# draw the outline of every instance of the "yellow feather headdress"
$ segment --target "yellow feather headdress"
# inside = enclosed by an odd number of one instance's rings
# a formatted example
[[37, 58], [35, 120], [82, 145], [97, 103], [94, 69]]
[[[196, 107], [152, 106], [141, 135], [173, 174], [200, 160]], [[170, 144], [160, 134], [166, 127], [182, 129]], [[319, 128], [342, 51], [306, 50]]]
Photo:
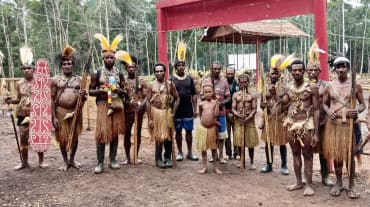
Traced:
[[74, 58], [75, 50], [74, 48], [67, 44], [63, 50], [62, 55], [62, 60], [74, 59], [72, 58]]
[[98, 39], [100, 41], [101, 45], [103, 51], [110, 51], [115, 52], [117, 48], [119, 43], [123, 40], [123, 38], [122, 34], [117, 35], [113, 40], [111, 44], [110, 45], [107, 39], [104, 35], [100, 33], [96, 33], [95, 35], [94, 33], [94, 38]]
[[28, 66], [32, 65], [33, 59], [33, 54], [31, 48], [30, 48], [26, 46], [22, 46], [24, 47], [20, 48], [20, 57], [22, 65], [25, 66], [27, 65]]
[[184, 41], [180, 41], [178, 45], [177, 55], [177, 59], [178, 61], [182, 61], [185, 62], [186, 58], [186, 48], [187, 46], [185, 42]]
[[132, 65], [133, 63], [132, 59], [129, 53], [125, 51], [120, 50], [116, 52], [115, 55], [116, 59], [120, 60], [124, 62], [129, 65]]
[[321, 53], [327, 53], [324, 50], [320, 49], [318, 45], [316, 40], [315, 40], [312, 45], [309, 51], [308, 55], [308, 59], [307, 68], [318, 67], [320, 68], [320, 64], [319, 55]]
[[272, 57], [270, 63], [270, 69], [277, 69], [281, 71], [286, 69], [291, 63], [294, 59], [294, 53], [292, 54], [285, 58], [286, 57], [281, 54], [277, 54]]

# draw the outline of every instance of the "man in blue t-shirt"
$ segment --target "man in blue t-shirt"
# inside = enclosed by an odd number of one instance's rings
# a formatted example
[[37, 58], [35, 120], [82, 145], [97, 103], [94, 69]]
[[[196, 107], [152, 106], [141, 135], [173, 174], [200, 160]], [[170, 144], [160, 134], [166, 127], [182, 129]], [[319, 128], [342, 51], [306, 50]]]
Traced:
[[182, 161], [184, 158], [182, 148], [182, 129], [184, 128], [186, 132], [186, 140], [188, 151], [186, 158], [193, 161], [198, 161], [198, 157], [192, 154], [192, 141], [193, 139], [192, 134], [194, 118], [196, 118], [197, 114], [196, 110], [197, 102], [197, 98], [194, 81], [190, 76], [185, 75], [185, 61], [176, 61], [175, 66], [175, 74], [171, 78], [171, 80], [175, 85], [180, 98], [180, 103], [177, 111], [175, 115], [175, 121], [174, 119], [176, 134], [176, 141], [178, 148], [178, 153], [176, 159], [178, 161]]

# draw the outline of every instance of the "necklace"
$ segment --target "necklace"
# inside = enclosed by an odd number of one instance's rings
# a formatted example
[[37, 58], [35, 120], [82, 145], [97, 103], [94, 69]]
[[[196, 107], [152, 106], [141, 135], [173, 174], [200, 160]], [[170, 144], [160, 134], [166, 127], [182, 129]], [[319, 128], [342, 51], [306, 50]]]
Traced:
[[184, 76], [178, 76], [175, 72], [174, 76], [179, 80], [185, 80], [186, 79], [186, 75], [184, 73]]

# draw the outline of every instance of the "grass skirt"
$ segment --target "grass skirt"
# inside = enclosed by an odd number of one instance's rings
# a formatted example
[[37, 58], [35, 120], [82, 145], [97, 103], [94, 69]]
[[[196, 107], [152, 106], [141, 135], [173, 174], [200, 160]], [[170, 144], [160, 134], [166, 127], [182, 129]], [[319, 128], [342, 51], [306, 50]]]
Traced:
[[[66, 114], [71, 112], [75, 110], [73, 110], [65, 109], [61, 107], [57, 107], [56, 113], [56, 117], [60, 125], [60, 129], [59, 130], [55, 130], [55, 133], [56, 139], [60, 146], [66, 146], [68, 142], [68, 138], [71, 128], [71, 126], [73, 118], [70, 118], [66, 120], [63, 120]], [[76, 140], [81, 133], [82, 131], [82, 114], [80, 114], [79, 118], [78, 116], [77, 129], [77, 136], [73, 138]]]
[[[253, 118], [244, 124], [244, 130], [245, 146], [249, 148], [252, 148], [258, 145], [258, 136], [254, 120]], [[234, 124], [234, 134], [233, 141], [234, 145], [240, 147], [242, 146], [243, 132], [243, 124], [237, 119], [235, 119]]]
[[197, 148], [200, 152], [205, 151], [208, 149], [217, 149], [217, 128], [218, 127], [214, 126], [210, 128], [206, 128], [200, 124], [200, 125], [197, 126], [196, 131], [196, 142]]
[[[271, 117], [274, 115], [270, 116], [269, 117], [268, 122], [269, 130], [270, 142], [272, 145], [276, 145], [280, 146], [281, 145], [285, 145], [287, 142], [288, 144], [288, 139], [287, 128], [283, 126], [283, 120], [279, 119], [280, 118], [276, 119], [276, 117]], [[267, 142], [266, 125], [265, 125], [262, 131], [261, 136], [261, 140]]]
[[348, 120], [347, 123], [341, 123], [341, 119], [336, 119], [334, 120], [328, 119], [326, 123], [324, 135], [323, 145], [323, 149], [322, 150], [324, 155], [327, 160], [332, 159], [336, 161], [347, 161], [348, 155], [349, 146], [351, 142], [350, 129]]
[[154, 125], [154, 126], [151, 130], [151, 135], [153, 139], [154, 139], [156, 143], [160, 143], [171, 139], [174, 129], [173, 121], [169, 114], [170, 110], [168, 109], [160, 109], [153, 107], [151, 107], [151, 117], [153, 121]]
[[117, 110], [108, 116], [107, 117], [107, 112], [109, 108], [108, 104], [104, 102], [99, 102], [101, 103], [97, 103], [97, 117], [96, 121], [95, 138], [97, 143], [109, 143], [114, 139], [112, 138], [118, 139], [118, 134], [123, 134], [125, 130], [125, 123], [124, 110]]

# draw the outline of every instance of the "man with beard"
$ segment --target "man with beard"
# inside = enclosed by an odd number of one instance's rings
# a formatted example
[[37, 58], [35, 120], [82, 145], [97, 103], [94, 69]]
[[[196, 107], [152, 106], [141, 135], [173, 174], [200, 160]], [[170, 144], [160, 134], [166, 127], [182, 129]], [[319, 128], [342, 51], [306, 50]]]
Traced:
[[[338, 77], [337, 80], [330, 81], [325, 89], [323, 97], [323, 110], [327, 113], [327, 118], [324, 135], [323, 150], [324, 157], [328, 160], [334, 160], [335, 173], [337, 180], [335, 185], [331, 188], [330, 193], [333, 196], [339, 196], [343, 189], [342, 176], [343, 161], [349, 163], [350, 158], [351, 167], [349, 165], [351, 175], [349, 179], [349, 184], [347, 192], [348, 197], [353, 198], [359, 198], [360, 194], [353, 189], [354, 185], [355, 161], [354, 163], [353, 156], [349, 158], [349, 146], [353, 146], [352, 151], [355, 152], [355, 141], [353, 140], [354, 134], [350, 134], [350, 119], [357, 119], [359, 113], [363, 112], [366, 108], [361, 85], [357, 84], [355, 86], [354, 91], [352, 91], [352, 82], [347, 75], [350, 68], [350, 64], [348, 59], [344, 57], [339, 57], [334, 60], [334, 65], [335, 71]], [[353, 94], [356, 98], [359, 104], [356, 109], [351, 109], [351, 102], [356, 100], [351, 100]]]
[[[231, 133], [234, 129], [234, 117], [232, 111], [232, 102], [231, 100], [225, 104], [226, 114], [226, 118], [227, 118], [226, 122], [227, 126], [227, 138], [225, 141], [226, 156], [225, 160], [229, 160], [230, 158], [231, 160], [234, 155], [234, 159], [236, 159], [238, 155], [238, 151], [234, 144], [234, 153], [232, 152]], [[231, 98], [235, 92], [239, 91], [239, 86], [236, 79], [235, 78], [235, 69], [231, 67], [228, 67], [226, 71], [226, 78], [229, 86], [230, 96]]]
[[[60, 169], [64, 171], [68, 170], [68, 167], [79, 168], [81, 164], [74, 160], [78, 145], [78, 137], [82, 131], [82, 113], [78, 115], [77, 124], [74, 141], [71, 145], [70, 159], [68, 159], [67, 149], [69, 134], [70, 134], [74, 111], [77, 103], [78, 97], [80, 96], [79, 91], [81, 78], [72, 74], [75, 61], [74, 56], [75, 51], [71, 46], [67, 45], [64, 49], [61, 55], [61, 68], [63, 73], [56, 75], [51, 81], [52, 112], [52, 118], [56, 139], [59, 144], [64, 163]], [[83, 100], [86, 100], [84, 91], [82, 92]]]
[[[166, 80], [165, 76], [166, 66], [161, 63], [157, 63], [154, 67], [153, 71], [156, 77], [154, 81], [153, 80], [148, 88], [147, 100], [148, 100], [146, 107], [147, 109], [148, 120], [148, 124], [151, 130], [151, 135], [155, 142], [155, 158], [156, 166], [160, 168], [171, 168], [173, 164], [171, 159], [172, 147], [173, 132], [174, 128], [173, 123], [174, 114], [176, 114], [179, 104], [179, 97], [175, 87], [173, 83]], [[165, 150], [164, 155], [164, 161], [162, 158], [162, 154], [163, 146]]]
[[176, 161], [182, 161], [184, 158], [182, 148], [182, 129], [184, 128], [186, 132], [185, 136], [187, 145], [188, 153], [186, 158], [193, 161], [198, 161], [198, 157], [194, 156], [192, 152], [192, 145], [193, 139], [192, 134], [194, 121], [192, 117], [196, 118], [197, 116], [196, 108], [197, 104], [197, 98], [194, 81], [190, 76], [185, 75], [185, 61], [175, 61], [175, 74], [171, 78], [171, 80], [174, 84], [180, 98], [179, 106], [176, 112], [174, 121], [176, 134], [176, 141], [178, 149], [178, 153], [176, 157]]
[[[218, 143], [219, 155], [218, 157], [221, 164], [224, 164], [228, 162], [224, 160], [223, 156], [223, 152], [225, 140], [227, 138], [226, 119], [226, 113], [225, 104], [231, 100], [228, 82], [226, 81], [220, 77], [221, 70], [223, 65], [219, 62], [215, 62], [212, 64], [210, 77], [205, 78], [202, 83], [202, 85], [209, 84], [213, 85], [215, 95], [219, 102], [219, 108], [218, 123], [219, 121], [220, 125], [218, 128]], [[203, 94], [201, 90], [201, 98], [204, 100]]]
[[302, 162], [301, 157], [303, 153], [304, 161], [304, 174], [307, 179], [303, 195], [306, 196], [310, 196], [314, 195], [314, 191], [312, 187], [313, 159], [313, 149], [319, 142], [318, 132], [320, 111], [319, 108], [319, 98], [318, 89], [312, 84], [304, 79], [305, 66], [302, 60], [295, 60], [290, 64], [291, 74], [294, 80], [294, 81], [288, 88], [286, 94], [283, 98], [283, 106], [289, 105], [287, 117], [284, 121], [284, 125], [288, 127], [289, 142], [292, 150], [294, 168], [296, 179], [296, 183], [287, 187], [287, 190], [292, 191], [303, 188], [301, 168], [302, 168]]

